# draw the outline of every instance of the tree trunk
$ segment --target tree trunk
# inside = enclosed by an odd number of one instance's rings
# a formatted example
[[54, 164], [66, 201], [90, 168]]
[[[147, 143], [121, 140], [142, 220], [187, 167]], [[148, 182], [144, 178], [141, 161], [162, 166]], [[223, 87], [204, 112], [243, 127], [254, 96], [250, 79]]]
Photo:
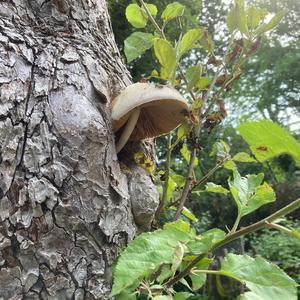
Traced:
[[150, 178], [144, 170], [126, 160], [127, 166], [122, 167], [117, 158], [110, 117], [110, 103], [120, 90], [130, 83], [130, 77], [120, 58], [113, 36], [104, 0], [2, 0], [0, 4], [0, 209], [0, 299], [108, 299], [112, 278], [112, 264], [120, 250], [138, 231], [136, 222], [147, 228], [157, 206], [158, 196]]

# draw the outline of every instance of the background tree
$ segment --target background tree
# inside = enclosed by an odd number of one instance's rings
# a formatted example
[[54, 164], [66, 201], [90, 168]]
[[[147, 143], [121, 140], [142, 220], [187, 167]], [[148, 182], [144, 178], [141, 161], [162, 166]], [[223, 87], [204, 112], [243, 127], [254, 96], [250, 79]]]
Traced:
[[112, 32], [105, 1], [69, 0], [45, 1], [30, 0], [26, 1], [1, 1], [0, 6], [0, 96], [0, 299], [104, 299], [110, 291], [112, 262], [120, 250], [138, 231], [134, 220], [142, 208], [138, 208], [132, 213], [131, 202], [143, 201], [143, 207], [147, 209], [149, 219], [155, 211], [158, 195], [147, 173], [136, 166], [121, 167], [117, 159], [110, 119], [110, 103], [113, 97], [132, 80], [122, 62]]

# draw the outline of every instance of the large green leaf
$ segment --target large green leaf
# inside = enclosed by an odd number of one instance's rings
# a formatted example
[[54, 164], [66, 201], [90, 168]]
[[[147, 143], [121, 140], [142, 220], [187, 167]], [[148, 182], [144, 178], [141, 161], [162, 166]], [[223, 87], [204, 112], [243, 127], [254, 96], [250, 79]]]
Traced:
[[154, 39], [154, 51], [156, 56], [163, 68], [166, 74], [167, 79], [172, 77], [175, 70], [176, 64], [177, 63], [175, 50], [172, 46], [170, 42], [164, 39], [156, 38], [158, 39]]
[[180, 55], [182, 55], [194, 47], [196, 42], [200, 40], [203, 35], [203, 30], [200, 28], [196, 28], [198, 29], [192, 29], [188, 31], [188, 32], [184, 34], [180, 43], [179, 52]]
[[288, 11], [289, 10], [285, 9], [276, 14], [269, 22], [258, 27], [256, 31], [254, 32], [258, 35], [259, 35], [268, 31], [272, 29], [277, 26], [285, 15], [286, 15]]
[[248, 214], [257, 209], [263, 205], [272, 202], [274, 202], [276, 198], [273, 190], [267, 183], [261, 184], [265, 175], [261, 173], [257, 175], [247, 175], [246, 177], [242, 177], [237, 170], [233, 170], [234, 177], [233, 181], [228, 182], [230, 189], [230, 191], [237, 205], [240, 215], [244, 216]]
[[143, 28], [146, 26], [148, 18], [147, 17], [147, 16], [137, 4], [131, 4], [127, 6], [126, 11], [126, 17], [128, 21], [133, 27], [138, 28]]
[[250, 163], [252, 162], [256, 162], [256, 160], [254, 158], [250, 157], [251, 156], [247, 153], [243, 152], [238, 152], [240, 153], [235, 154], [233, 158], [231, 159], [238, 162], [243, 162], [247, 163], [246, 162]]
[[189, 242], [188, 242], [187, 246], [193, 255], [196, 255], [205, 253], [211, 250], [213, 246], [217, 243], [221, 241], [225, 238], [225, 232], [219, 229], [211, 229], [198, 236], [194, 239]]
[[111, 295], [113, 296], [121, 293], [125, 289], [132, 291], [138, 286], [139, 280], [157, 270], [160, 265], [165, 264], [172, 264], [174, 251], [178, 246], [178, 242], [186, 243], [194, 237], [190, 230], [189, 224], [181, 220], [179, 220], [173, 223], [168, 223], [165, 225], [163, 230], [159, 230], [152, 232], [144, 233], [140, 235], [127, 246], [119, 257], [114, 274], [114, 282]]
[[156, 5], [152, 4], [151, 4], [146, 3], [147, 8], [151, 15], [155, 17], [156, 16], [158, 11], [157, 12], [157, 8]]
[[[125, 14], [128, 21], [133, 27], [138, 28], [142, 28], [146, 27], [148, 19], [148, 17], [146, 11], [138, 5], [136, 4], [129, 4], [126, 9], [126, 10]], [[146, 4], [147, 7], [151, 15], [156, 16], [157, 12], [157, 9], [155, 5], [151, 4]]]
[[255, 122], [247, 122], [243, 123], [238, 127], [238, 131], [249, 145], [252, 152], [259, 161], [263, 162], [277, 156], [284, 154], [288, 154], [292, 156], [295, 160], [298, 165], [300, 165], [300, 143], [295, 140], [288, 132], [277, 124], [271, 121], [267, 120], [263, 120]]
[[124, 42], [124, 50], [127, 61], [129, 63], [140, 56], [142, 54], [147, 50], [151, 48], [153, 44], [153, 35], [148, 33], [140, 32], [133, 32]]
[[276, 265], [272, 264], [260, 257], [252, 258], [246, 255], [242, 255], [228, 254], [224, 259], [221, 265], [220, 272], [226, 276], [234, 278], [239, 281], [246, 284], [247, 288], [251, 290], [239, 296], [238, 300], [297, 300], [296, 282], [286, 274], [279, 268]]
[[206, 192], [219, 193], [227, 195], [229, 191], [227, 189], [220, 185], [218, 185], [212, 182], [209, 182], [206, 184], [205, 191]]
[[180, 293], [176, 293], [173, 297], [174, 300], [185, 300], [191, 297], [192, 295], [193, 297], [193, 294], [186, 292], [178, 292]]
[[167, 22], [174, 18], [178, 17], [183, 15], [185, 7], [181, 4], [177, 2], [173, 2], [173, 3], [168, 4], [165, 9], [162, 13], [161, 18], [165, 21], [163, 22]]

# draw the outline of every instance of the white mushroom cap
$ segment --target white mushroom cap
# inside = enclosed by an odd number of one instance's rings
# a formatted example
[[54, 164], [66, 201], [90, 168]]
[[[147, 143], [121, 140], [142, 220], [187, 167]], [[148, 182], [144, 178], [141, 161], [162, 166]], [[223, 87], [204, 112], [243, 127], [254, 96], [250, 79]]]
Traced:
[[157, 85], [150, 83], [136, 83], [129, 86], [116, 97], [112, 103], [112, 112], [113, 128], [114, 132], [118, 131], [127, 121], [134, 110], [140, 109], [140, 114], [134, 129], [130, 136], [130, 140], [139, 140], [147, 138], [156, 137], [168, 133], [182, 123], [189, 110], [188, 104], [178, 91], [168, 86], [162, 85]]

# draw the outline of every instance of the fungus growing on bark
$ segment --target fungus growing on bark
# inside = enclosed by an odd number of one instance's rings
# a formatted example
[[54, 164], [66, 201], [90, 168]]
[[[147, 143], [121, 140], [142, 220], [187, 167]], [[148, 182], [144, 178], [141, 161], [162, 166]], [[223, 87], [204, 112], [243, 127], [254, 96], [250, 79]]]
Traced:
[[123, 148], [129, 139], [135, 141], [159, 136], [170, 132], [183, 122], [188, 113], [188, 104], [178, 91], [168, 86], [162, 85], [157, 85], [149, 83], [135, 83], [125, 88], [112, 102], [112, 110], [113, 130], [117, 133], [118, 139], [116, 147], [117, 153]]

